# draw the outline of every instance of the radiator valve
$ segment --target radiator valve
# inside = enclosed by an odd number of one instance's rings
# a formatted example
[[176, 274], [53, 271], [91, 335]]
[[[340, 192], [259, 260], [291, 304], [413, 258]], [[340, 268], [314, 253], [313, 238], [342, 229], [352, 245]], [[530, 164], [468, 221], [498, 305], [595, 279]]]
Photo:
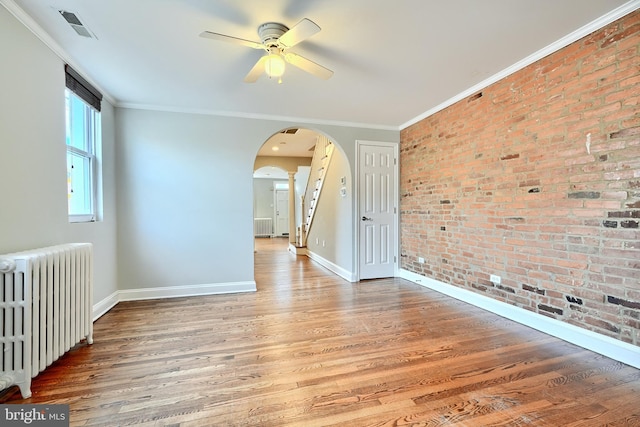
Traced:
[[4, 258], [0, 258], [0, 273], [9, 273], [13, 272], [16, 268], [16, 264], [14, 260], [12, 259]]

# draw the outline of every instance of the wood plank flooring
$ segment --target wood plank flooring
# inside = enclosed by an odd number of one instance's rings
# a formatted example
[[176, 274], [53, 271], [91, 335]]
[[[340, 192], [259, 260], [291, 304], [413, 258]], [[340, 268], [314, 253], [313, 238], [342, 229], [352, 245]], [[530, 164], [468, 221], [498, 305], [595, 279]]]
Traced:
[[7, 397], [9, 403], [70, 403], [72, 426], [424, 426], [629, 426], [640, 425], [640, 371], [401, 279], [372, 280], [354, 284], [346, 282], [305, 258], [287, 253], [285, 239], [258, 239], [254, 265], [258, 293], [222, 295], [120, 303], [95, 323], [94, 345], [80, 345], [33, 380], [32, 399], [20, 400], [19, 392]]

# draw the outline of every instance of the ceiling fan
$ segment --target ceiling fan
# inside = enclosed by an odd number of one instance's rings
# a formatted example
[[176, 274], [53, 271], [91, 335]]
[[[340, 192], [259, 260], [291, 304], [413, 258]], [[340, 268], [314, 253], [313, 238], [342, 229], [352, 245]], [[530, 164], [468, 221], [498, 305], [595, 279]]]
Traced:
[[285, 61], [321, 79], [328, 79], [333, 75], [332, 71], [312, 61], [287, 50], [322, 30], [319, 26], [310, 20], [305, 18], [290, 29], [283, 24], [272, 22], [264, 23], [258, 27], [258, 32], [261, 42], [256, 42], [222, 34], [206, 31], [200, 33], [201, 37], [243, 45], [251, 48], [264, 50], [268, 53], [260, 58], [243, 80], [248, 83], [254, 83], [264, 72], [271, 78], [278, 78], [278, 83], [282, 82], [281, 78], [285, 69]]

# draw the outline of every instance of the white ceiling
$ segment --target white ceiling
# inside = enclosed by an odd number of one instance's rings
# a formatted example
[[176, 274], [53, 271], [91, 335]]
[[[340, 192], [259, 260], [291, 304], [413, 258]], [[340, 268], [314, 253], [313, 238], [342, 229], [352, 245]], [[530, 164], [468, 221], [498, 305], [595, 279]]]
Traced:
[[[303, 128], [290, 128], [274, 135], [266, 141], [258, 152], [258, 156], [285, 157], [313, 157], [315, 147], [318, 135], [318, 133], [312, 130]], [[288, 172], [279, 168], [270, 166], [265, 166], [254, 171], [254, 178], [282, 179], [288, 180]]]
[[[257, 118], [302, 119], [312, 122], [359, 125], [383, 129], [401, 129], [430, 111], [490, 82], [504, 72], [521, 66], [531, 58], [559, 47], [639, 7], [640, 0], [395, 0], [105, 0], [0, 0], [6, 6], [61, 56], [89, 78], [118, 106], [195, 112]], [[198, 37], [204, 29], [258, 42], [257, 27], [267, 21], [279, 22], [291, 27], [306, 16], [323, 29], [290, 50], [335, 71], [333, 77], [326, 82], [289, 65], [281, 83], [262, 77], [254, 84], [243, 83], [243, 78], [263, 52], [242, 46]], [[96, 38], [89, 39], [78, 36], [58, 13], [59, 9], [75, 12]]]
[[[259, 156], [290, 157], [312, 157], [318, 134], [313, 130], [302, 128], [294, 128], [286, 130], [274, 135], [268, 140], [264, 144], [258, 154]], [[296, 133], [289, 133], [294, 130]]]

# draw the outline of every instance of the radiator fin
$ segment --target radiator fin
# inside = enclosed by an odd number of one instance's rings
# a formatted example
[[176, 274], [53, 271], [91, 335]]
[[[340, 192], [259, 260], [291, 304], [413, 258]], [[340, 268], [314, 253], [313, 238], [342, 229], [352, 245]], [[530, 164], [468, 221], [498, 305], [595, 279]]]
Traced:
[[273, 236], [273, 222], [272, 218], [254, 218], [254, 237], [269, 237]]
[[30, 387], [31, 379], [48, 367], [72, 347], [84, 340], [91, 345], [93, 337], [92, 309], [93, 289], [93, 267], [92, 244], [81, 243], [55, 246], [0, 256], [0, 307], [2, 311], [0, 318], [0, 330], [2, 334], [2, 372], [0, 376], [0, 390], [15, 384], [20, 387], [23, 398], [28, 398], [31, 394]]

